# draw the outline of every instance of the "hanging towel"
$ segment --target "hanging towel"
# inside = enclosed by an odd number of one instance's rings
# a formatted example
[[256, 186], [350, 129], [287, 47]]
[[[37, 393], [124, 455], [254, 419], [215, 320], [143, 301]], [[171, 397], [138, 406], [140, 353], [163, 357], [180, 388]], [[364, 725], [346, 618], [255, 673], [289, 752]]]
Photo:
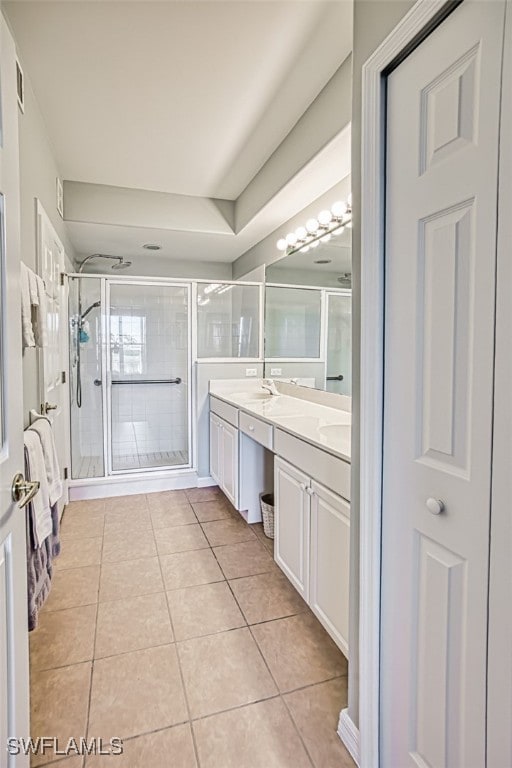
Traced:
[[[36, 283], [37, 293], [37, 304], [32, 299], [33, 307], [32, 314], [33, 322], [33, 326], [36, 345], [39, 347], [44, 347], [48, 346], [47, 315], [47, 297], [44, 282], [40, 276], [34, 275]], [[31, 294], [32, 296], [32, 287]]]
[[36, 432], [39, 437], [41, 443], [46, 471], [46, 477], [48, 485], [50, 508], [54, 505], [62, 495], [63, 491], [57, 452], [53, 431], [49, 420], [45, 418], [38, 418], [29, 428], [29, 430]]
[[22, 323], [22, 330], [23, 348], [35, 347], [35, 339], [32, 324], [32, 316], [30, 282], [30, 271], [22, 261], [21, 263], [21, 301]]
[[30, 300], [32, 306], [37, 306], [39, 303], [38, 289], [37, 282], [37, 276], [35, 272], [31, 269], [27, 267], [28, 272], [29, 276]]
[[36, 549], [41, 547], [47, 537], [53, 533], [53, 526], [46, 469], [41, 441], [38, 434], [33, 430], [29, 429], [24, 432], [24, 441], [28, 462], [29, 474], [32, 479], [40, 481], [40, 488], [31, 501], [32, 516], [31, 527]]

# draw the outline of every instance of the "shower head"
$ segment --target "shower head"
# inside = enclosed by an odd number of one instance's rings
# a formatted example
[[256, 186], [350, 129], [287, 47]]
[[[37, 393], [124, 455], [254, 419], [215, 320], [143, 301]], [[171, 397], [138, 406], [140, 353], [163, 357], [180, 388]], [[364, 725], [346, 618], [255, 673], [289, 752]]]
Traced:
[[97, 308], [101, 306], [101, 302], [100, 301], [96, 301], [86, 309], [86, 311], [82, 314], [80, 319], [83, 321], [90, 312], [95, 308]]
[[121, 257], [119, 257], [119, 262], [113, 265], [112, 264], [112, 269], [115, 270], [120, 270], [125, 269], [131, 266], [132, 262]]
[[94, 258], [98, 258], [112, 260], [118, 262], [112, 266], [112, 269], [124, 269], [132, 265], [130, 261], [125, 261], [123, 257], [118, 256], [114, 256], [98, 253], [87, 256], [83, 259], [78, 268], [78, 272], [81, 273], [87, 262]]

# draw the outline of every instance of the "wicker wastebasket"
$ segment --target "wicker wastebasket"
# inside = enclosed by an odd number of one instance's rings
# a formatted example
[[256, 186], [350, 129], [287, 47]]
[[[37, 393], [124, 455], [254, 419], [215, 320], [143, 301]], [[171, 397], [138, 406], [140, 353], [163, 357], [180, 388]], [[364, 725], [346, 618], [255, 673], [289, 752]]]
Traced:
[[268, 538], [273, 539], [274, 537], [274, 495], [271, 493], [265, 493], [260, 496], [260, 501], [262, 516], [264, 532]]

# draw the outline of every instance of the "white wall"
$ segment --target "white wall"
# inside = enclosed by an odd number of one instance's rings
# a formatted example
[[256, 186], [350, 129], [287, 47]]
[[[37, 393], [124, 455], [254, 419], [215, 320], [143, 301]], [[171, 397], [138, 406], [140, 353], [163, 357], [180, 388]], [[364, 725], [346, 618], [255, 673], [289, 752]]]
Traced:
[[[37, 238], [36, 223], [36, 198], [40, 200], [66, 250], [67, 258], [72, 257], [74, 252], [67, 236], [65, 225], [56, 208], [56, 180], [59, 174], [52, 149], [47, 138], [45, 126], [29, 82], [25, 72], [25, 112], [19, 114], [20, 172], [21, 222], [21, 259], [32, 269], [36, 269]], [[31, 408], [39, 409], [37, 366], [38, 349], [25, 349], [23, 359], [24, 414], [25, 426], [28, 422], [28, 415]]]
[[[132, 266], [119, 272], [112, 271], [111, 266], [112, 262], [99, 259], [90, 261], [84, 270], [84, 274], [91, 273], [122, 277], [127, 276], [161, 277], [191, 279], [232, 280], [232, 264], [223, 262], [213, 262], [190, 260], [171, 259], [161, 256], [149, 254], [136, 257], [126, 257], [132, 262]], [[73, 271], [77, 270], [77, 266], [88, 254], [76, 254], [76, 262], [73, 266]]]

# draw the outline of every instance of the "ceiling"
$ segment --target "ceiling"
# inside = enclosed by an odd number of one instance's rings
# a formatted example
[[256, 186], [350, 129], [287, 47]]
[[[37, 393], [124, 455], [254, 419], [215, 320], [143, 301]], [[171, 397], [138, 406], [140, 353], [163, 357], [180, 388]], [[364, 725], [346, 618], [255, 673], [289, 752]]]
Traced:
[[351, 3], [314, 0], [227, 1], [93, 2], [28, 1], [3, 3], [10, 19], [25, 67], [35, 91], [64, 179], [190, 195], [236, 199], [304, 112], [352, 49]]

